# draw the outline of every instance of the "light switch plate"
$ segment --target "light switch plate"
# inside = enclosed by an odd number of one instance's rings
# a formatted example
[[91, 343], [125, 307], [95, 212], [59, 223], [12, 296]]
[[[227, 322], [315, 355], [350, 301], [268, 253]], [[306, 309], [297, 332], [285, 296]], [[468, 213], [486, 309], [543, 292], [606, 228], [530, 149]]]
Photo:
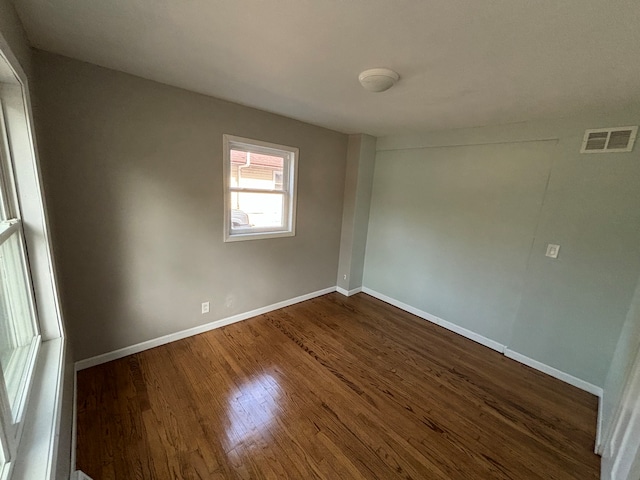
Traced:
[[557, 258], [559, 253], [560, 245], [550, 244], [548, 244], [545, 256], [552, 258]]

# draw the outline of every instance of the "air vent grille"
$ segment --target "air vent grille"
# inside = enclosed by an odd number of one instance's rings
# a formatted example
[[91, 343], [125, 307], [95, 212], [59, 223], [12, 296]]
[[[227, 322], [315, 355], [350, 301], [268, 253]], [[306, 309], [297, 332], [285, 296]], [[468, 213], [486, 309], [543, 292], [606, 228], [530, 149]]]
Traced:
[[581, 153], [603, 153], [626, 152], [630, 152], [633, 148], [638, 128], [637, 126], [632, 126], [628, 127], [621, 127], [586, 130], [582, 145]]

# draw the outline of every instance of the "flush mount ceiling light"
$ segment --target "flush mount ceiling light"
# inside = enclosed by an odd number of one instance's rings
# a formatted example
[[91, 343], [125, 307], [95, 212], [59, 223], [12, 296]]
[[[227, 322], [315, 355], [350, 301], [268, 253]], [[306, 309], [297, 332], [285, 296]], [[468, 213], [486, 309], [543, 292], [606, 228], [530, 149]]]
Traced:
[[359, 81], [366, 90], [373, 92], [382, 92], [387, 90], [393, 86], [399, 79], [399, 75], [392, 70], [385, 68], [373, 68], [362, 72], [359, 76]]

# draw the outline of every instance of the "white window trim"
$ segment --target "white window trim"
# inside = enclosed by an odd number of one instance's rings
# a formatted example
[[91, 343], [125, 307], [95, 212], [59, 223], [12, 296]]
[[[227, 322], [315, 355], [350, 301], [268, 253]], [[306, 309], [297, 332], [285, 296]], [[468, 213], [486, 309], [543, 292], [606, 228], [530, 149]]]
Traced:
[[[224, 242], [231, 242], [296, 236], [296, 218], [299, 148], [271, 143], [247, 138], [224, 134], [223, 139], [224, 213]], [[284, 194], [287, 201], [285, 207], [286, 227], [280, 230], [268, 227], [260, 229], [253, 228], [245, 230], [238, 229], [234, 232], [231, 231], [231, 191], [240, 191], [268, 193], [268, 190], [245, 188], [231, 188], [230, 184], [231, 164], [230, 151], [235, 148], [256, 153], [281, 156], [283, 152], [288, 155], [288, 169], [284, 172], [283, 185], [287, 184], [284, 192], [276, 191], [273, 193]]]
[[60, 308], [46, 212], [44, 205], [40, 173], [33, 132], [33, 119], [27, 77], [0, 31], [0, 77], [4, 82], [0, 86], [9, 125], [8, 137], [14, 166], [14, 175], [26, 243], [29, 254], [29, 264], [42, 341], [32, 380], [32, 387], [25, 404], [24, 422], [20, 422], [21, 437], [15, 457], [0, 473], [0, 479], [23, 480], [50, 480], [55, 479], [61, 416], [64, 367], [66, 360], [66, 342]]
[[[33, 296], [33, 289], [30, 272], [28, 268], [28, 260], [24, 250], [25, 244], [25, 236], [21, 220], [17, 219], [0, 222], [0, 244], [16, 235], [22, 252], [22, 259], [27, 265], [27, 274], [24, 279], [28, 291], [27, 296], [26, 314], [31, 318], [31, 327], [36, 334], [27, 348], [14, 352], [8, 365], [17, 362], [22, 365], [17, 372], [14, 368], [7, 368], [7, 372], [13, 371], [13, 376], [5, 377], [2, 371], [4, 385], [8, 390], [12, 383], [16, 391], [14, 400], [18, 402], [12, 405], [7, 395], [8, 409], [12, 414], [6, 421], [11, 425], [4, 428], [10, 433], [11, 450], [15, 452], [21, 431], [19, 426], [24, 422], [24, 417], [28, 395], [32, 381], [38, 353], [41, 343], [41, 339], [36, 314], [36, 308]], [[1, 164], [10, 171], [9, 157], [5, 157]], [[4, 125], [0, 125], [3, 133], [5, 132]], [[3, 390], [2, 395], [6, 396], [8, 392]], [[0, 115], [4, 114], [0, 106]], [[1, 384], [0, 389], [4, 390]], [[0, 139], [3, 143], [5, 139]]]

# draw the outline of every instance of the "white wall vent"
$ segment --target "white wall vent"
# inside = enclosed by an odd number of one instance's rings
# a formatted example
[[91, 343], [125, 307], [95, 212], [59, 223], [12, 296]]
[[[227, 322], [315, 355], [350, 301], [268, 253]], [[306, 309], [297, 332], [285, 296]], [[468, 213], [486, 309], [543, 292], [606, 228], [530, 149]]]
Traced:
[[627, 127], [621, 127], [597, 129], [592, 129], [586, 130], [582, 144], [581, 153], [601, 153], [630, 152], [633, 148], [639, 126], [629, 126]]

